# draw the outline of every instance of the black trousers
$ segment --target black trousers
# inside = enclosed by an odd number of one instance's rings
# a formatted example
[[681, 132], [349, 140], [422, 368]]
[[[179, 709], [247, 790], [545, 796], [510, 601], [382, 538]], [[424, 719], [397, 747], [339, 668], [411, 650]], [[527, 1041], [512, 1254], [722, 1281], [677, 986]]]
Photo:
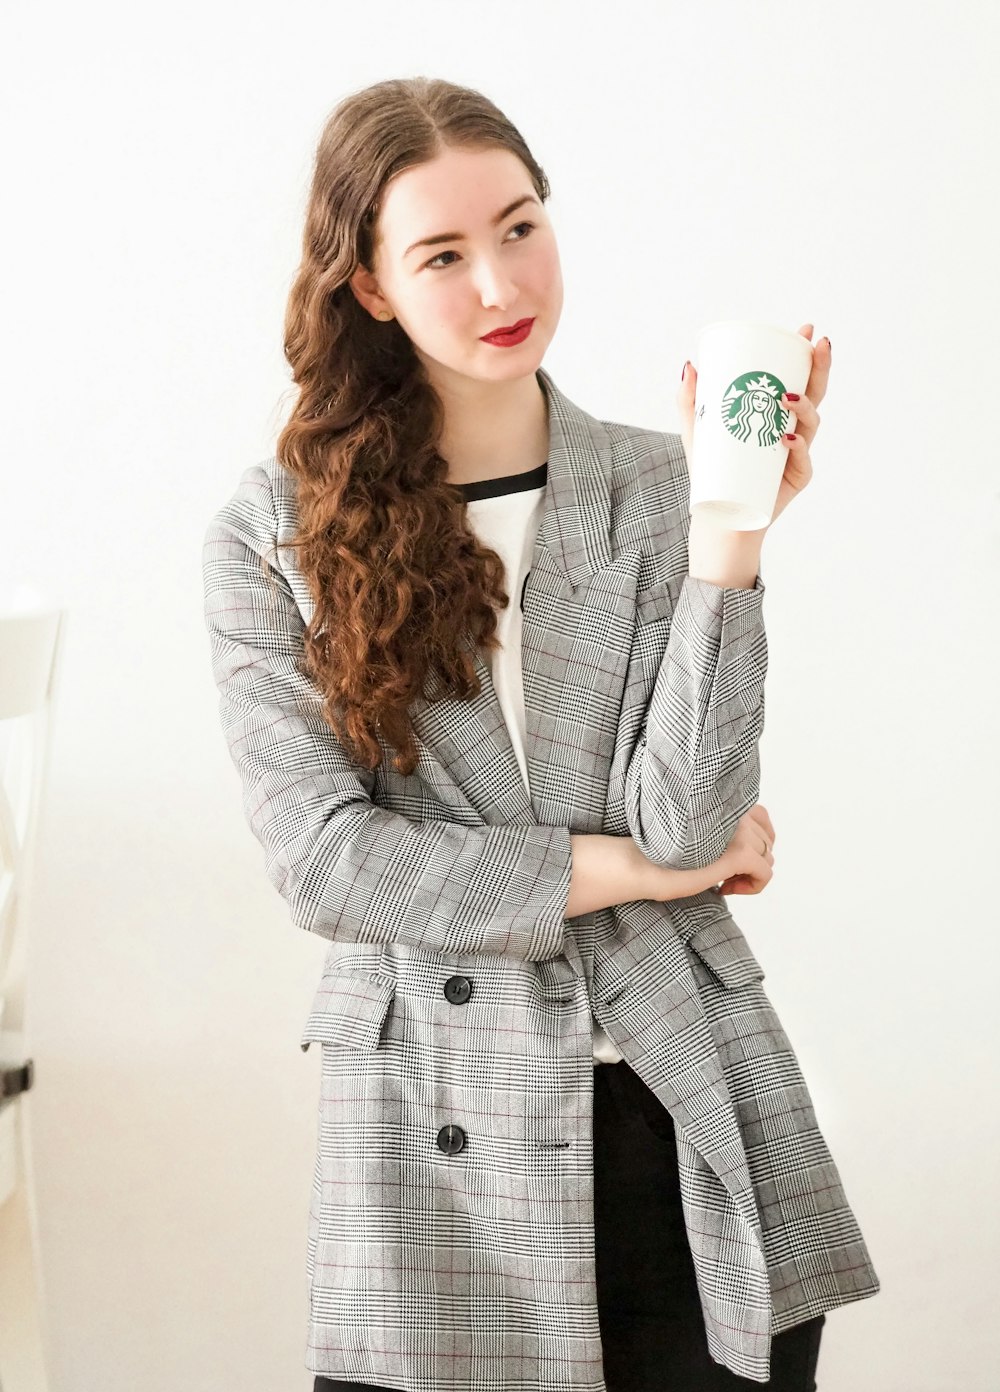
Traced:
[[[773, 1392], [815, 1392], [823, 1313], [772, 1338], [770, 1379], [764, 1384], [736, 1375], [711, 1359], [680, 1199], [676, 1145], [672, 1117], [626, 1061], [594, 1066], [594, 1140], [596, 1279], [607, 1392], [729, 1392], [765, 1388]], [[378, 1386], [315, 1376], [313, 1392], [394, 1392]]]

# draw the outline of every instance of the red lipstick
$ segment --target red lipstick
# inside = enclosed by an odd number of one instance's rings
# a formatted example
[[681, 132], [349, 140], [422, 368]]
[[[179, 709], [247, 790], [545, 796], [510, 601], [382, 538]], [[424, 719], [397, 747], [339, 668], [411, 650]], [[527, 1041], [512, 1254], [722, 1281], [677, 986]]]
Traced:
[[497, 330], [482, 336], [481, 341], [498, 346], [513, 346], [525, 340], [530, 332], [534, 322], [534, 318], [528, 318], [517, 321], [515, 325]]

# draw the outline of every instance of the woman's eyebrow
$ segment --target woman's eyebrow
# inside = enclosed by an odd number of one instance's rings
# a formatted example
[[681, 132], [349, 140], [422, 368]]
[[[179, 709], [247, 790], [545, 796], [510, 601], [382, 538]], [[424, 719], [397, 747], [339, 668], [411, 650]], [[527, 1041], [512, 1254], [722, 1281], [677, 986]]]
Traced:
[[[415, 249], [425, 246], [431, 246], [442, 243], [462, 240], [466, 239], [465, 234], [456, 231], [437, 234], [420, 240], [409, 246], [403, 254], [404, 259]], [[526, 203], [531, 202], [538, 203], [538, 199], [533, 195], [525, 195], [502, 209], [491, 221], [495, 227], [514, 211]]]

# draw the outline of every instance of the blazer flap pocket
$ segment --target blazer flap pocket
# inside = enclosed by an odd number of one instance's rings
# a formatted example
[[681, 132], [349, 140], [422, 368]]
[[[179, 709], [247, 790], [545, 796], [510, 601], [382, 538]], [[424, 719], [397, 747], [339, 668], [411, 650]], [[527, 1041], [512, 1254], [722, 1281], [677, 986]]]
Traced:
[[749, 943], [731, 915], [723, 913], [702, 924], [686, 940], [688, 946], [725, 988], [736, 988], [764, 979], [765, 973], [750, 948]]
[[380, 972], [335, 971], [324, 974], [316, 991], [299, 1045], [304, 1052], [312, 1041], [351, 1048], [373, 1050], [379, 1047], [382, 1028], [396, 989], [395, 979]]

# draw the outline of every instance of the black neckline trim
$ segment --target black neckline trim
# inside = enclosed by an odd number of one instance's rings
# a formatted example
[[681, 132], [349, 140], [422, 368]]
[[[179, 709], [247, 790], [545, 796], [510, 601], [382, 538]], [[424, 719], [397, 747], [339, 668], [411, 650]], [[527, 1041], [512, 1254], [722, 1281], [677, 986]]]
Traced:
[[547, 479], [547, 461], [538, 467], [521, 473], [454, 485], [458, 488], [466, 502], [512, 494], [545, 486]]

